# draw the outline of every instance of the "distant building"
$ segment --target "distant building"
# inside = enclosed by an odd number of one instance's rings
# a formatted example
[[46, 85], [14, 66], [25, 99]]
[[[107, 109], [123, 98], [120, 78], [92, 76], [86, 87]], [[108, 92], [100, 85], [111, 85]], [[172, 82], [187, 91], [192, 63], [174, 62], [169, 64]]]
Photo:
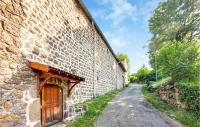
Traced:
[[125, 60], [121, 61], [122, 65], [124, 66], [125, 70], [127, 70], [127, 71], [126, 71], [124, 77], [125, 75], [124, 79], [125, 77], [124, 81], [125, 79], [125, 84], [128, 84], [128, 67], [128, 63], [127, 59], [123, 59]]
[[0, 127], [31, 127], [48, 126], [63, 121], [67, 122], [73, 119], [84, 111], [84, 107], [76, 107], [75, 104], [106, 93], [111, 90], [118, 88], [122, 88], [124, 83], [127, 78], [125, 74], [127, 67], [122, 64], [116, 57], [113, 51], [100, 30], [80, 0], [16, 0], [12, 1], [4, 0], [0, 2], [1, 7], [0, 18]]

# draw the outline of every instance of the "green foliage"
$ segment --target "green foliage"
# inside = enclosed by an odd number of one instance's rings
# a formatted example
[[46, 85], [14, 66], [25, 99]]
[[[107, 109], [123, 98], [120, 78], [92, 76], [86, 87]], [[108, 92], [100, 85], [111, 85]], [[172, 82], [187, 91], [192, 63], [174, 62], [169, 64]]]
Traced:
[[137, 82], [137, 78], [136, 74], [131, 74], [130, 76], [129, 74], [128, 81], [131, 83]]
[[[155, 70], [151, 70], [148, 74], [148, 75], [145, 76], [145, 80], [148, 81], [156, 81], [156, 74]], [[160, 80], [162, 77], [158, 72], [157, 75], [157, 80]]]
[[181, 101], [182, 99], [183, 103], [184, 101], [187, 107], [187, 110], [194, 112], [200, 116], [200, 86], [195, 85], [191, 83], [178, 83], [178, 84], [177, 87], [178, 85], [180, 92], [180, 96], [179, 94]]
[[150, 92], [148, 90], [147, 86], [145, 86], [142, 88], [142, 92], [147, 101], [149, 102], [156, 108], [160, 111], [164, 113], [170, 117], [179, 121], [185, 125], [189, 127], [199, 127], [200, 123], [200, 117], [197, 115], [191, 112], [178, 109], [160, 100], [160, 99], [157, 94]]
[[154, 11], [152, 16], [149, 21], [149, 29], [150, 31], [153, 35], [150, 45], [149, 44], [150, 51], [154, 51], [160, 49], [167, 42], [171, 42], [171, 40], [173, 40], [180, 41], [184, 39], [189, 40], [200, 37], [200, 26], [199, 22], [200, 12], [200, 1], [198, 0], [167, 0], [165, 1], [160, 3]]
[[107, 104], [116, 94], [120, 92], [120, 90], [114, 90], [104, 95], [99, 97], [85, 102], [79, 105], [84, 105], [88, 107], [88, 111], [85, 114], [85, 115], [78, 118], [72, 123], [68, 126], [71, 127], [93, 127], [93, 125], [95, 121], [102, 112], [104, 108]]
[[148, 84], [147, 85], [148, 90], [151, 91], [155, 91], [155, 89], [159, 88], [161, 86], [167, 85], [171, 84], [171, 77], [167, 77], [162, 79], [161, 79], [157, 81], [151, 82]]
[[[156, 81], [156, 72], [153, 70], [149, 70], [144, 66], [142, 67], [135, 73], [130, 75], [129, 77], [129, 81], [132, 82], [144, 83], [148, 83], [152, 81]], [[163, 77], [159, 74], [157, 74], [157, 79], [161, 79]]]
[[137, 78], [137, 81], [140, 82], [145, 83], [146, 79], [146, 76], [151, 72], [145, 67], [143, 67], [139, 69], [136, 74]]
[[176, 42], [172, 43], [169, 43], [167, 44], [163, 47], [160, 50], [156, 55], [157, 63], [159, 72], [163, 75], [172, 77], [173, 82], [177, 81], [196, 82], [200, 81], [199, 80], [200, 66], [199, 47], [194, 43], [190, 42], [190, 43], [185, 42], [179, 43], [181, 42]]
[[128, 64], [129, 67], [130, 65], [130, 60], [128, 55], [126, 54], [121, 53], [117, 53], [116, 55], [119, 60], [122, 61], [126, 60]]
[[116, 54], [116, 55], [119, 60], [124, 61], [122, 60], [127, 60], [128, 64], [130, 62], [129, 58], [127, 54], [119, 53]]
[[116, 55], [119, 60], [122, 61], [126, 60], [128, 65], [128, 71], [129, 73], [130, 64], [130, 60], [128, 55], [126, 54], [121, 53], [117, 53]]
[[152, 16], [149, 21], [149, 29], [153, 36], [149, 45], [149, 53], [150, 63], [153, 69], [155, 70], [164, 77], [168, 77], [168, 76], [172, 77], [172, 81], [175, 82], [183, 81], [188, 82], [194, 82], [200, 84], [200, 55], [198, 50], [200, 46], [197, 46], [198, 40], [200, 37], [200, 19], [199, 21], [200, 13], [200, 0], [167, 0], [160, 3], [154, 11]]
[[144, 66], [142, 67], [135, 73], [129, 76], [129, 81], [131, 82], [146, 83], [146, 82], [148, 79], [149, 78], [153, 78], [148, 74], [151, 74], [151, 71], [149, 70]]

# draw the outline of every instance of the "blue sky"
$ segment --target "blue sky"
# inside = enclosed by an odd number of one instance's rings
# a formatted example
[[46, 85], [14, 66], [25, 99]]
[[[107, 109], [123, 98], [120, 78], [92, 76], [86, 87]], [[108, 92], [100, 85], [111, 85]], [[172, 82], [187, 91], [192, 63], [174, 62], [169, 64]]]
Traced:
[[148, 40], [152, 37], [148, 30], [148, 20], [150, 17], [153, 11], [161, 0], [83, 0], [87, 8], [93, 17], [107, 39], [113, 49], [115, 53], [123, 53], [128, 54], [131, 62], [131, 69], [130, 67], [131, 72], [135, 72], [144, 64], [149, 67], [148, 57], [147, 52], [148, 51], [147, 46], [149, 42]]

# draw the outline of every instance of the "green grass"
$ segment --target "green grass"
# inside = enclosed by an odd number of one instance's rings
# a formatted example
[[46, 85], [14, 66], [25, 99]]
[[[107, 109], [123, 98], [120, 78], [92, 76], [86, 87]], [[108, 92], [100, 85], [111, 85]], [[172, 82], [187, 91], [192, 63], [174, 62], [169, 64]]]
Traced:
[[88, 111], [84, 114], [86, 115], [81, 116], [78, 118], [67, 127], [93, 127], [93, 125], [95, 121], [102, 112], [105, 107], [110, 100], [111, 102], [111, 99], [117, 95], [121, 90], [114, 90], [104, 95], [99, 97], [85, 102], [80, 105], [87, 105]]
[[155, 82], [152, 83], [152, 87], [155, 88], [157, 88], [162, 85], [167, 84], [170, 80], [171, 82], [171, 77], [166, 77], [168, 78], [164, 78]]
[[183, 110], [180, 110], [172, 106], [171, 106], [164, 102], [159, 99], [158, 95], [157, 95], [154, 93], [149, 92], [147, 89], [146, 84], [144, 87], [143, 85], [142, 92], [147, 101], [151, 103], [155, 108], [167, 115], [173, 119], [175, 119], [181, 123], [187, 126], [188, 127], [200, 127], [200, 116], [198, 116], [195, 114], [191, 112]]

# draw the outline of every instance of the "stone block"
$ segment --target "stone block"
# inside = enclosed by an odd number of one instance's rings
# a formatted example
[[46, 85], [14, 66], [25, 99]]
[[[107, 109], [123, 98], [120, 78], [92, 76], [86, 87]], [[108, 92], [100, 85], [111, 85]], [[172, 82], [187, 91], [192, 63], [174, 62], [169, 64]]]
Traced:
[[9, 66], [9, 60], [1, 60], [0, 63], [0, 68], [8, 68]]
[[1, 85], [0, 88], [6, 90], [12, 90], [14, 88], [14, 84], [3, 84], [5, 85]]
[[6, 109], [9, 109], [13, 107], [13, 103], [9, 100], [7, 100], [4, 102], [4, 106], [2, 106]]
[[16, 69], [17, 68], [17, 64], [13, 63], [12, 63], [9, 65], [10, 69]]
[[30, 86], [32, 87], [28, 90], [30, 90], [30, 94], [32, 98], [37, 98], [38, 97], [38, 93], [37, 84], [33, 85], [35, 86]]
[[40, 51], [40, 49], [36, 47], [34, 47], [32, 53], [38, 55], [39, 55]]
[[5, 68], [0, 68], [0, 75], [11, 75], [12, 73], [11, 69]]
[[14, 46], [10, 46], [6, 47], [6, 49], [7, 51], [15, 54], [19, 54], [20, 52], [19, 48], [18, 48]]
[[13, 36], [18, 37], [20, 36], [20, 29], [14, 25], [11, 25], [10, 22], [4, 22], [4, 28], [7, 32]]
[[5, 9], [5, 10], [9, 12], [13, 12], [13, 7], [12, 3], [7, 3]]
[[1, 37], [3, 38], [1, 38], [3, 42], [7, 44], [8, 45], [12, 45], [13, 43], [13, 38], [12, 37], [8, 32], [4, 31], [3, 30]]
[[14, 84], [19, 85], [22, 81], [22, 79], [18, 77], [17, 76], [16, 74], [14, 77], [13, 75], [10, 79], [6, 79], [4, 82], [8, 84]]
[[14, 89], [15, 88], [17, 90], [23, 91], [28, 90], [29, 86], [27, 85], [15, 85]]
[[28, 110], [29, 118], [31, 122], [34, 122], [40, 120], [40, 114], [41, 116], [40, 111], [40, 100], [38, 99], [39, 100], [35, 100], [29, 105]]

